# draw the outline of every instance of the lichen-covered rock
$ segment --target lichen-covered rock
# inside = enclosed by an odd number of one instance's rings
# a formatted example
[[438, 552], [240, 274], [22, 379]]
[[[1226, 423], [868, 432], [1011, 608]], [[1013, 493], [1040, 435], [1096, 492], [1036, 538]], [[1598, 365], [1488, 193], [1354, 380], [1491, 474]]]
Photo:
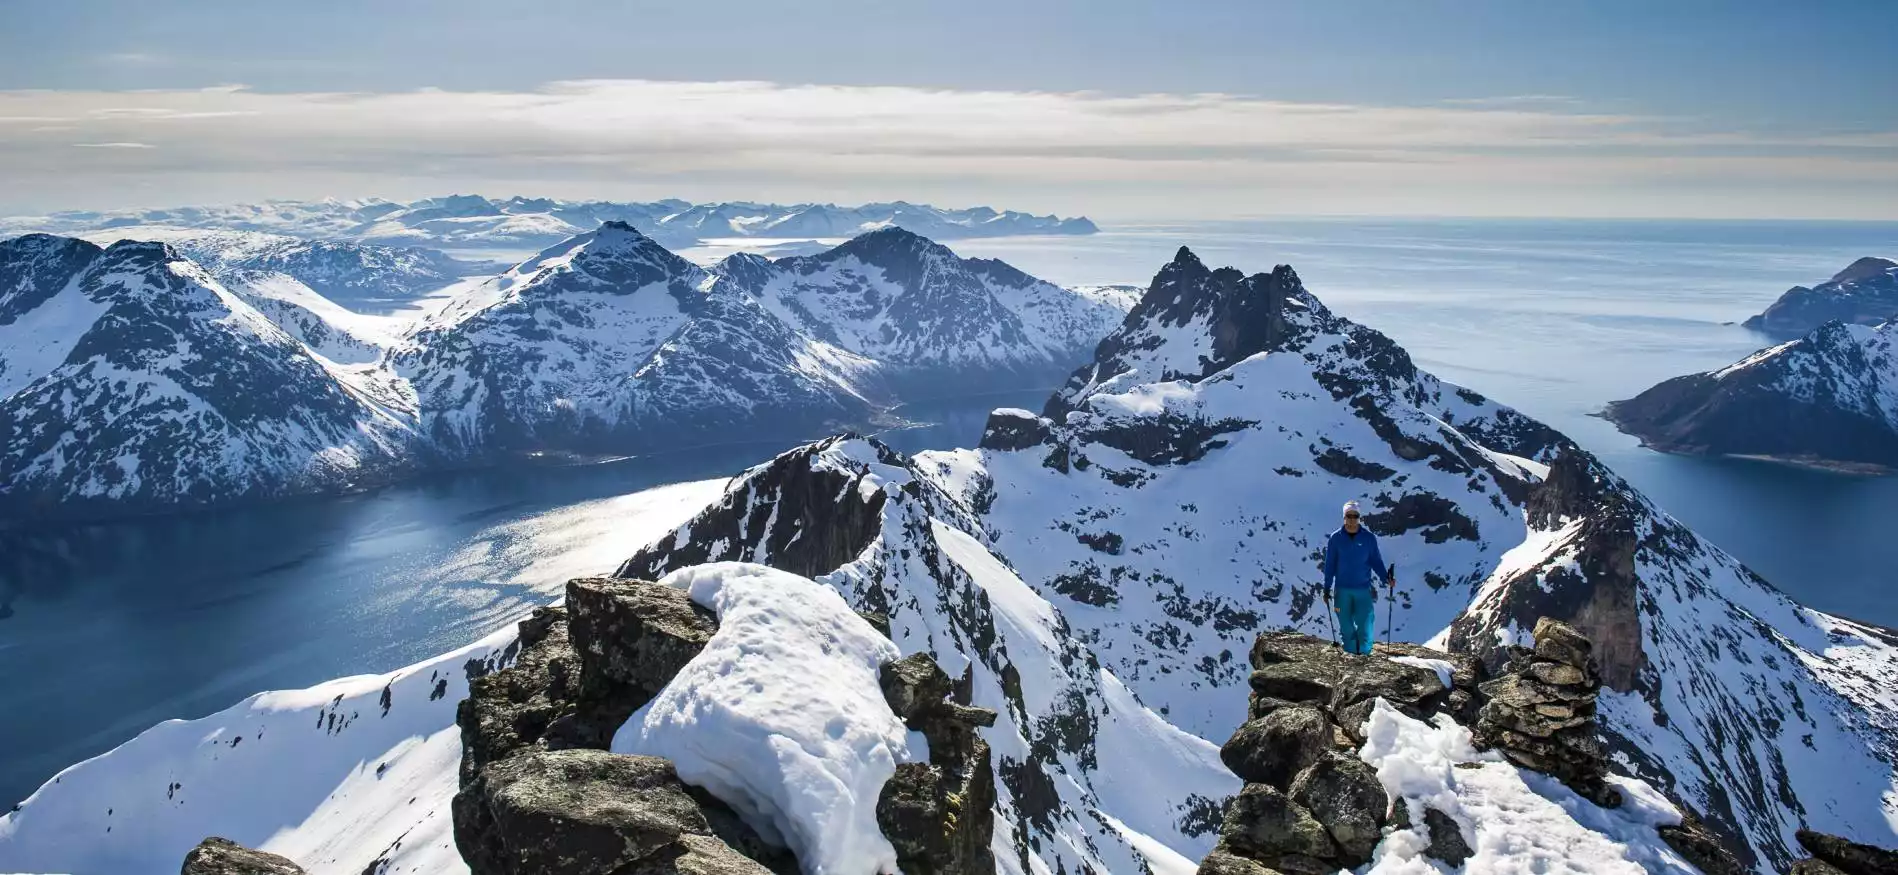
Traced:
[[1424, 820], [1429, 842], [1424, 852], [1428, 856], [1442, 861], [1454, 868], [1459, 868], [1474, 852], [1462, 835], [1461, 829], [1451, 816], [1435, 808], [1426, 806], [1424, 812]]
[[1898, 852], [1856, 842], [1837, 836], [1802, 829], [1796, 835], [1798, 842], [1817, 859], [1850, 875], [1898, 875]]
[[186, 855], [180, 875], [306, 875], [305, 870], [289, 859], [278, 855], [249, 849], [222, 837], [208, 837]]
[[1692, 811], [1683, 808], [1681, 824], [1657, 828], [1657, 833], [1664, 842], [1705, 875], [1747, 875], [1750, 871]]
[[996, 799], [990, 749], [975, 729], [994, 725], [998, 715], [994, 711], [955, 702], [957, 686], [928, 654], [918, 653], [880, 666], [879, 680], [886, 702], [908, 728], [922, 733], [929, 743], [930, 763], [901, 763], [878, 797], [876, 811], [879, 827], [898, 853], [898, 864], [907, 875], [990, 875], [996, 868], [992, 850], [993, 808]]
[[1195, 875], [1282, 875], [1278, 871], [1270, 868], [1259, 862], [1233, 853], [1221, 847], [1213, 850], [1199, 865]]
[[1536, 658], [1580, 669], [1587, 667], [1592, 653], [1592, 642], [1571, 625], [1547, 617], [1539, 619], [1533, 632]]
[[572, 713], [580, 693], [580, 662], [570, 643], [566, 608], [540, 607], [519, 623], [518, 649], [512, 665], [493, 672], [479, 663], [470, 664], [469, 697], [457, 705], [457, 721], [464, 741], [459, 780], [464, 787], [474, 779], [481, 768], [522, 748], [539, 742], [557, 719]]
[[1249, 783], [1229, 804], [1222, 830], [1222, 841], [1229, 850], [1278, 868], [1284, 857], [1295, 856], [1328, 859], [1336, 857], [1337, 847], [1324, 826], [1306, 809], [1277, 788], [1258, 783]]
[[1312, 705], [1296, 704], [1276, 709], [1260, 719], [1249, 721], [1237, 729], [1219, 752], [1223, 763], [1244, 781], [1288, 789], [1294, 777], [1330, 750], [1332, 743], [1331, 724], [1322, 710]]
[[1296, 777], [1290, 788], [1289, 798], [1311, 812], [1326, 829], [1341, 851], [1340, 858], [1349, 868], [1368, 862], [1380, 838], [1390, 801], [1375, 771], [1367, 763], [1353, 755], [1328, 752]]
[[1848, 875], [1850, 874], [1821, 860], [1814, 858], [1795, 861], [1789, 871], [1789, 875]]
[[[479, 803], [491, 828], [473, 848], [462, 846], [463, 855], [475, 875], [534, 875], [557, 872], [567, 875], [616, 875], [640, 865], [658, 873], [657, 863], [698, 858], [694, 866], [719, 858], [704, 840], [682, 845], [680, 839], [688, 834], [712, 839], [712, 826], [669, 762], [660, 758], [613, 754], [600, 750], [523, 751], [486, 768]], [[746, 868], [726, 859], [724, 871], [764, 875], [771, 870], [752, 860]]]
[[683, 590], [644, 581], [612, 578], [580, 578], [569, 582], [567, 592], [572, 642], [588, 674], [634, 687], [650, 695], [658, 693], [692, 658], [696, 657], [718, 628], [715, 614], [692, 601]]

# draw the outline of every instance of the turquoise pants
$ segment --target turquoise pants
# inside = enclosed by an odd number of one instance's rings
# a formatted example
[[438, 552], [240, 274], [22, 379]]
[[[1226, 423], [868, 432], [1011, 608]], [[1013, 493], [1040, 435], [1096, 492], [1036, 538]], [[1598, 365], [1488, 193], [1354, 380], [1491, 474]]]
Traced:
[[1361, 654], [1369, 654], [1374, 636], [1373, 608], [1375, 600], [1375, 588], [1340, 588], [1336, 589], [1334, 597], [1339, 619], [1340, 641], [1345, 651]]

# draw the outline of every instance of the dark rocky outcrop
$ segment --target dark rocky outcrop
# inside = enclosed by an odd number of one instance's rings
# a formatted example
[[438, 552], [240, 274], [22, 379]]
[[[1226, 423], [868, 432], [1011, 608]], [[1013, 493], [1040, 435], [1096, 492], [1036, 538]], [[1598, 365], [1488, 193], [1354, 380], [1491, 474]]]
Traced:
[[249, 849], [222, 837], [208, 837], [186, 855], [180, 875], [305, 875], [305, 870], [289, 859], [278, 855]]
[[1630, 399], [1609, 404], [1603, 414], [1619, 428], [1659, 451], [1688, 454], [1760, 457], [1813, 466], [1875, 471], [1898, 469], [1898, 425], [1878, 400], [1898, 382], [1898, 357], [1893, 356], [1894, 325], [1873, 329], [1829, 321], [1789, 344], [1756, 353], [1726, 368], [1668, 379]]
[[[766, 466], [748, 473], [746, 488], [728, 491], [719, 503], [702, 513], [680, 531], [691, 533], [686, 544], [667, 539], [643, 549], [621, 565], [614, 577], [654, 579], [672, 570], [710, 562], [743, 559], [762, 552], [773, 567], [806, 577], [820, 577], [855, 559], [879, 535], [885, 492], [860, 489], [864, 475], [812, 464], [813, 458], [839, 443], [859, 439], [847, 433], [782, 454]], [[890, 464], [902, 464], [892, 454]], [[727, 553], [714, 552], [723, 544]], [[873, 444], [881, 454], [889, 450]]]
[[1022, 450], [1050, 442], [1052, 438], [1051, 422], [1022, 409], [996, 409], [990, 413], [978, 446], [985, 449], [1010, 450]]
[[470, 695], [456, 711], [463, 740], [460, 788], [451, 805], [457, 847], [473, 875], [541, 875], [547, 873], [757, 875], [796, 872], [792, 855], [763, 841], [721, 802], [679, 780], [670, 763], [662, 759], [607, 753], [616, 728], [671, 680], [716, 632], [716, 619], [677, 590], [631, 579], [579, 579], [569, 583], [566, 606], [540, 608], [520, 624], [518, 645], [502, 656], [502, 665], [470, 664]]
[[1828, 280], [1813, 287], [1796, 286], [1786, 292], [1763, 312], [1746, 320], [1743, 326], [1784, 340], [1799, 337], [1830, 321], [1874, 325], [1898, 316], [1898, 262], [1879, 257], [1862, 257]]
[[880, 793], [876, 810], [879, 826], [897, 851], [899, 867], [910, 875], [986, 875], [996, 869], [991, 844], [996, 796], [990, 749], [975, 730], [995, 724], [997, 712], [955, 701], [956, 685], [927, 654], [917, 653], [881, 667], [879, 680], [887, 702], [906, 726], [925, 735], [930, 749], [930, 762], [901, 764]]
[[1795, 867], [1794, 872], [1814, 875], [1835, 871], [1851, 875], [1898, 875], [1898, 851], [1857, 843], [1841, 837], [1802, 829], [1796, 835], [1799, 844], [1812, 854], [1814, 859], [1801, 862], [1805, 869]]
[[[1269, 632], [1259, 635], [1251, 650], [1249, 718], [1221, 749], [1222, 760], [1247, 783], [1227, 807], [1216, 850], [1201, 862], [1200, 875], [1324, 875], [1367, 863], [1387, 826], [1407, 824], [1408, 812], [1400, 805], [1395, 809], [1372, 768], [1351, 753], [1378, 698], [1414, 715], [1425, 716], [1472, 702], [1485, 670], [1475, 658], [1443, 653], [1412, 644], [1379, 645], [1372, 656], [1347, 654], [1329, 642], [1299, 633]], [[1393, 655], [1448, 660], [1454, 667], [1448, 689], [1434, 670], [1391, 661]]]
[[1514, 660], [1504, 674], [1478, 687], [1487, 700], [1472, 731], [1472, 741], [1481, 749], [1496, 749], [1515, 765], [1552, 775], [1595, 803], [1611, 808], [1621, 805], [1620, 792], [1607, 784], [1604, 754], [1595, 718], [1600, 681], [1591, 653], [1592, 643], [1566, 623], [1544, 618], [1534, 629], [1535, 650]]
[[[699, 801], [679, 779], [669, 761], [655, 757], [620, 755], [592, 749], [535, 750], [511, 756], [484, 771], [480, 800], [491, 825], [483, 837], [480, 867], [470, 858], [470, 869], [518, 873], [570, 873], [574, 875], [613, 875], [628, 871], [731, 873], [735, 875], [767, 875], [770, 869], [741, 855], [716, 837]], [[689, 843], [682, 841], [688, 834], [700, 840]]]
[[1461, 828], [1451, 816], [1435, 808], [1425, 807], [1423, 818], [1429, 842], [1424, 854], [1448, 864], [1452, 867], [1460, 867], [1474, 852], [1462, 835]]
[[1719, 836], [1714, 833], [1691, 811], [1683, 807], [1683, 819], [1679, 825], [1658, 827], [1657, 832], [1664, 842], [1705, 875], [1747, 875], [1752, 870], [1739, 860], [1726, 846]]

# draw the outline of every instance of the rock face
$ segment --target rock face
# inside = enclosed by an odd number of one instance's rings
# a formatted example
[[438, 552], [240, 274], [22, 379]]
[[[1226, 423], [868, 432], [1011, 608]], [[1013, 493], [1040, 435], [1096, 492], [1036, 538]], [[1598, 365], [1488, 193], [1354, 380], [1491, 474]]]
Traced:
[[1623, 431], [1640, 437], [1644, 444], [1663, 451], [1692, 454], [1757, 456], [1804, 464], [1853, 469], [1891, 470], [1898, 467], [1898, 320], [1875, 327], [1829, 321], [1790, 343], [1763, 350], [1723, 369], [1666, 380], [1631, 399], [1610, 404], [1604, 414]]
[[[565, 606], [541, 608], [520, 624], [518, 647], [503, 657], [510, 664], [496, 672], [471, 662], [470, 694], [457, 711], [463, 739], [460, 787], [452, 806], [456, 844], [473, 875], [543, 875], [549, 873], [738, 875], [793, 874], [798, 864], [789, 852], [765, 842], [726, 805], [680, 780], [669, 760], [608, 752], [614, 734], [636, 710], [662, 691], [709, 642], [718, 629], [716, 617], [680, 589], [624, 578], [583, 578], [569, 582]], [[996, 723], [996, 712], [967, 704], [968, 685], [955, 683], [924, 653], [883, 665], [879, 681], [893, 712], [929, 742], [930, 762], [901, 764], [877, 801], [877, 823], [896, 849], [904, 871], [921, 875], [987, 875], [996, 869], [991, 846], [996, 795], [990, 749], [976, 730]]]
[[220, 837], [209, 837], [187, 854], [183, 863], [181, 875], [305, 875], [305, 870], [287, 858], [273, 854], [252, 850]]
[[[1201, 862], [1200, 875], [1263, 872], [1323, 874], [1368, 863], [1385, 827], [1399, 817], [1373, 769], [1353, 753], [1372, 703], [1381, 698], [1410, 713], [1424, 717], [1477, 694], [1483, 670], [1480, 662], [1411, 645], [1378, 646], [1372, 656], [1350, 655], [1329, 642], [1301, 633], [1270, 632], [1259, 635], [1252, 649], [1250, 718], [1221, 748], [1221, 758], [1247, 784], [1227, 807], [1215, 851]], [[1433, 669], [1390, 661], [1393, 655], [1443, 660], [1456, 666], [1448, 688]], [[1455, 856], [1458, 847], [1446, 837], [1442, 842], [1444, 855]]]
[[1763, 312], [1746, 320], [1744, 327], [1785, 339], [1800, 337], [1828, 322], [1836, 321], [1848, 324], [1876, 325], [1898, 317], [1898, 263], [1886, 258], [1865, 257], [1857, 260], [1826, 282], [1810, 288], [1801, 286], [1790, 289]]
[[1580, 794], [1607, 808], [1621, 805], [1621, 794], [1605, 782], [1605, 760], [1595, 718], [1600, 681], [1591, 652], [1593, 644], [1568, 624], [1544, 618], [1534, 629], [1535, 650], [1512, 660], [1506, 672], [1477, 688], [1486, 700], [1471, 736], [1479, 748], [1495, 748], [1516, 765], [1555, 776]]
[[1898, 875], [1898, 852], [1854, 842], [1840, 837], [1802, 829], [1797, 835], [1797, 841], [1814, 856], [1812, 860], [1802, 861], [1803, 868], [1794, 870], [1809, 875], [1821, 875], [1829, 871], [1843, 872], [1847, 875]]
[[566, 607], [541, 608], [520, 624], [519, 646], [509, 666], [491, 672], [471, 663], [470, 695], [457, 710], [464, 745], [459, 790], [452, 803], [455, 843], [473, 875], [718, 873], [722, 875], [788, 875], [797, 869], [788, 852], [765, 843], [722, 803], [682, 783], [666, 759], [608, 753], [613, 733], [641, 705], [652, 698], [702, 648], [716, 629], [715, 620], [676, 589], [630, 580], [582, 579], [569, 582]]
[[880, 795], [877, 806], [878, 825], [897, 851], [899, 866], [910, 875], [988, 875], [996, 870], [991, 842], [996, 797], [990, 748], [974, 730], [995, 724], [997, 713], [954, 700], [955, 684], [928, 655], [918, 653], [881, 667], [880, 684], [892, 709], [910, 729], [921, 732], [929, 742], [930, 762], [901, 764]]

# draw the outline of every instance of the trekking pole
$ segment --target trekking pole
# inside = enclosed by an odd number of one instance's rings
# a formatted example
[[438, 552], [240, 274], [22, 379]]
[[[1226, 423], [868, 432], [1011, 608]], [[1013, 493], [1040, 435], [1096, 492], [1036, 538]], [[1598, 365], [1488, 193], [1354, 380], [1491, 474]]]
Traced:
[[1321, 588], [1324, 605], [1324, 613], [1327, 618], [1327, 623], [1331, 641], [1334, 646], [1339, 646], [1336, 625], [1336, 619], [1333, 614], [1330, 594]]
[[1387, 624], [1385, 638], [1387, 652], [1391, 644], [1395, 610], [1396, 606], [1395, 591], [1396, 565], [1392, 564], [1388, 569], [1388, 583], [1387, 592], [1388, 596], [1387, 617]]

